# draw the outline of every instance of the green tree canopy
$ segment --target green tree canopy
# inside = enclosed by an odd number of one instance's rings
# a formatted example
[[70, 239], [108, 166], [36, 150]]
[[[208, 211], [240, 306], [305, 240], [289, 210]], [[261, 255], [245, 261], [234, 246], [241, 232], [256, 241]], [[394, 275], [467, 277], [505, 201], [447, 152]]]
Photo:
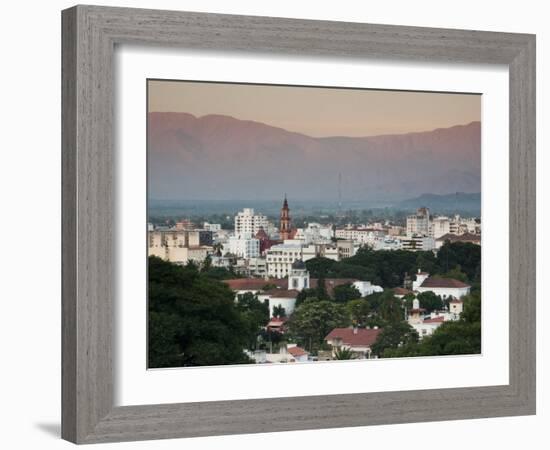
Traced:
[[325, 276], [326, 277], [330, 270], [337, 262], [328, 258], [321, 257], [317, 257], [309, 260], [305, 263], [308, 271], [309, 271], [311, 277], [317, 278]]
[[388, 323], [394, 323], [402, 321], [404, 318], [404, 310], [403, 306], [402, 301], [393, 296], [393, 291], [387, 290], [382, 294], [381, 299], [380, 305], [378, 309], [378, 314], [382, 320]]
[[420, 356], [443, 355], [474, 354], [481, 354], [481, 299], [479, 294], [471, 294], [468, 296], [464, 297], [464, 310], [458, 321], [449, 321], [445, 322], [434, 331], [433, 335], [425, 337], [418, 343], [411, 342], [399, 348], [387, 348], [382, 355], [386, 357]]
[[286, 311], [284, 307], [280, 304], [273, 307], [273, 316], [283, 318], [281, 317], [286, 317]]
[[353, 323], [359, 327], [364, 327], [368, 325], [371, 309], [368, 300], [364, 299], [358, 299], [349, 301], [346, 305], [347, 310]]
[[179, 266], [155, 257], [149, 257], [148, 280], [149, 337], [148, 356], [149, 367], [170, 367], [248, 363], [252, 361], [243, 352], [250, 340], [250, 324], [236, 306], [233, 293], [226, 285], [199, 272], [196, 265]]
[[417, 299], [419, 300], [420, 307], [425, 309], [429, 312], [436, 311], [440, 311], [444, 308], [444, 303], [440, 296], [436, 295], [433, 291], [427, 291], [426, 292], [422, 292], [417, 295]]
[[439, 273], [444, 274], [457, 267], [460, 267], [460, 271], [466, 274], [468, 280], [472, 282], [477, 281], [480, 274], [481, 254], [481, 246], [472, 243], [456, 242], [453, 243], [447, 242], [439, 249], [437, 256], [437, 264], [439, 268]]
[[333, 296], [335, 301], [339, 303], [345, 303], [351, 300], [361, 298], [361, 294], [357, 288], [351, 284], [345, 284], [343, 285], [335, 286], [333, 290], [334, 292]]
[[402, 321], [391, 323], [384, 327], [372, 348], [373, 353], [382, 357], [386, 349], [394, 349], [409, 344], [418, 342], [419, 337], [417, 332], [406, 322], [402, 320]]
[[237, 297], [236, 307], [245, 323], [248, 330], [248, 348], [255, 348], [255, 344], [257, 340], [257, 336], [260, 330], [268, 323], [270, 316], [269, 306], [268, 302], [260, 302], [255, 294], [249, 293], [245, 293]]
[[451, 278], [459, 280], [464, 282], [468, 282], [468, 276], [463, 272], [462, 271], [460, 266], [459, 265], [454, 268], [440, 275], [444, 278]]
[[328, 300], [321, 300], [313, 298], [304, 301], [294, 312], [287, 323], [290, 334], [295, 338], [310, 351], [316, 351], [323, 342], [326, 335], [333, 329], [339, 327], [345, 327], [351, 324], [350, 318], [344, 306]]

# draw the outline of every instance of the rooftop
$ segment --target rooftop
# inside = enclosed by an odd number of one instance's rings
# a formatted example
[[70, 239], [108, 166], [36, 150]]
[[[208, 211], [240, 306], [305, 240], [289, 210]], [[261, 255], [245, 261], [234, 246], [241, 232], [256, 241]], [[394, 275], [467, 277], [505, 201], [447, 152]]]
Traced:
[[288, 353], [295, 357], [303, 356], [308, 354], [308, 352], [307, 352], [303, 349], [300, 347], [297, 346], [293, 347], [287, 348]]
[[382, 329], [373, 329], [359, 328], [355, 329], [347, 327], [349, 328], [334, 328], [325, 338], [325, 340], [333, 340], [337, 338], [341, 339], [343, 344], [350, 346], [370, 346], [376, 342], [378, 336], [382, 331]]
[[299, 292], [298, 290], [293, 290], [283, 289], [275, 288], [277, 289], [272, 289], [264, 292], [261, 294], [270, 296], [273, 298], [295, 298], [298, 296]]
[[239, 279], [235, 279], [223, 280], [223, 282], [229, 286], [232, 290], [237, 291], [245, 291], [243, 290], [257, 291], [261, 290], [267, 285], [273, 285], [277, 286], [281, 288], [286, 288], [288, 283], [287, 279], [268, 278], [270, 279], [256, 278], [241, 278]]
[[471, 286], [461, 281], [450, 278], [430, 277], [425, 280], [420, 287], [425, 288], [468, 288]]
[[443, 316], [439, 316], [439, 317], [424, 319], [423, 323], [440, 323], [444, 322], [444, 318]]

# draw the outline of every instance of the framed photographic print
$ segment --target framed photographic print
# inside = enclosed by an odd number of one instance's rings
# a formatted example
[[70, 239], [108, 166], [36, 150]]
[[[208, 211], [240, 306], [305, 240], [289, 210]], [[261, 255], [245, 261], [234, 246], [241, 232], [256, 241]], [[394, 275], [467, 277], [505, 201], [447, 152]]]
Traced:
[[63, 438], [79, 443], [233, 434], [528, 414], [535, 413], [535, 55], [535, 39], [532, 35], [85, 6], [63, 10]]

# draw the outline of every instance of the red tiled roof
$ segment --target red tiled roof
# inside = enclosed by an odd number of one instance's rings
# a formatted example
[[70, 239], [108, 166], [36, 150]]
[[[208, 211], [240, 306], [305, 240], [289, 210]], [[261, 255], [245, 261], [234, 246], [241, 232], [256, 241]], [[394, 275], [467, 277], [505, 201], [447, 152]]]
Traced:
[[286, 323], [287, 319], [286, 317], [280, 318], [276, 318], [274, 317], [268, 322], [267, 327], [281, 327]]
[[267, 285], [273, 285], [273, 284], [282, 288], [286, 288], [288, 283], [287, 279], [277, 279], [273, 278], [269, 279], [253, 278], [242, 278], [238, 279], [223, 280], [231, 289], [236, 291], [243, 290], [259, 291], [260, 290]]
[[351, 346], [370, 346], [375, 343], [378, 336], [382, 331], [382, 329], [371, 329], [359, 328], [355, 330], [351, 328], [334, 328], [325, 338], [325, 340], [332, 340], [336, 338], [342, 339], [343, 344]]
[[443, 316], [439, 316], [434, 318], [424, 319], [423, 323], [439, 323], [444, 322], [444, 318]]
[[463, 300], [459, 299], [457, 299], [453, 298], [453, 299], [448, 302], [451, 303], [463, 303]]
[[298, 290], [278, 289], [273, 289], [263, 292], [264, 295], [269, 295], [274, 298], [295, 298], [298, 296], [299, 292]]
[[295, 346], [296, 347], [291, 347], [287, 349], [288, 353], [290, 353], [292, 356], [297, 357], [309, 354], [303, 349], [301, 347]]
[[460, 288], [471, 287], [467, 284], [462, 282], [462, 281], [450, 278], [429, 277], [422, 283], [421, 287], [426, 288]]

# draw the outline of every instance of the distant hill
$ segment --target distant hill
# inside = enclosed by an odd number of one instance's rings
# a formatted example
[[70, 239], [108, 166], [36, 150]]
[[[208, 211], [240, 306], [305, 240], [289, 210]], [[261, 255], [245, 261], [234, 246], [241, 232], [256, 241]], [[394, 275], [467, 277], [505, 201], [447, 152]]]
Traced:
[[433, 212], [443, 214], [467, 213], [479, 216], [481, 212], [481, 193], [471, 193], [455, 192], [457, 193], [444, 195], [428, 194], [423, 194], [417, 197], [405, 200], [398, 203], [393, 207], [400, 209], [414, 211], [418, 208], [423, 206], [427, 207]]
[[479, 122], [423, 132], [369, 137], [333, 137], [317, 138], [256, 122], [220, 115], [208, 115], [199, 118], [187, 113], [153, 112], [148, 115], [148, 150], [149, 197], [160, 199], [181, 199], [228, 200], [245, 199], [256, 200], [280, 198], [285, 192], [292, 198], [333, 201], [338, 200], [338, 178], [340, 173], [342, 197], [343, 201], [380, 202], [395, 202], [427, 192], [442, 194], [453, 192], [480, 192], [480, 166], [481, 127]]

